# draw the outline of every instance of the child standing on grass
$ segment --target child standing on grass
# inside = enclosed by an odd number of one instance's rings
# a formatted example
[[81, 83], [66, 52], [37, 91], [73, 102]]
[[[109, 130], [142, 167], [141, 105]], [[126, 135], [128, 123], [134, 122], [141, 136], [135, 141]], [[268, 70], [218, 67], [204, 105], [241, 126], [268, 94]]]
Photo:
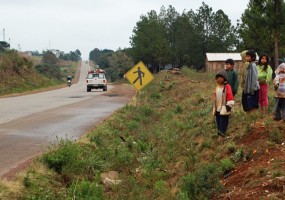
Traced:
[[275, 97], [274, 114], [274, 120], [285, 120], [285, 63], [281, 63], [275, 71], [276, 76], [273, 82], [276, 93]]
[[214, 94], [215, 97], [214, 102], [214, 106], [213, 113], [216, 118], [216, 122], [218, 127], [218, 142], [221, 142], [226, 135], [226, 132], [228, 127], [229, 121], [229, 117], [231, 109], [234, 104], [234, 99], [231, 87], [228, 83], [227, 85], [228, 78], [227, 74], [225, 70], [218, 72], [215, 77], [216, 83], [216, 88]]
[[236, 71], [234, 69], [234, 64], [235, 64], [233, 59], [227, 59], [225, 62], [225, 68], [227, 73], [228, 79], [228, 83], [231, 87], [233, 94], [233, 96], [235, 96], [238, 90], [238, 84], [239, 86], [238, 77]]
[[257, 69], [258, 73], [258, 79], [260, 87], [259, 94], [259, 105], [262, 113], [267, 113], [269, 101], [268, 100], [268, 92], [269, 86], [268, 84], [270, 80], [271, 82], [272, 76], [272, 70], [270, 65], [269, 64], [269, 58], [267, 54], [261, 54], [259, 58]]
[[242, 102], [243, 108], [245, 112], [249, 113], [252, 111], [257, 111], [259, 107], [258, 102], [259, 104], [259, 88], [260, 90], [258, 79], [258, 75], [257, 68], [255, 63], [256, 55], [254, 51], [250, 50], [246, 52], [246, 61], [249, 63], [246, 70], [245, 75], [245, 79], [242, 97]]

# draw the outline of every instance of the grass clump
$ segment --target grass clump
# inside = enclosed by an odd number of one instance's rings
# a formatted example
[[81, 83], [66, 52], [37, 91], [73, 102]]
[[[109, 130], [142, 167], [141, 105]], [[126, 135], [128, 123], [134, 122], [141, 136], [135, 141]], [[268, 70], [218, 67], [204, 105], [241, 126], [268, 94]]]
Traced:
[[222, 172], [221, 168], [217, 165], [213, 164], [208, 164], [199, 170], [183, 178], [182, 179], [181, 189], [183, 194], [188, 196], [186, 197], [189, 199], [208, 199], [213, 197], [217, 194], [222, 191], [223, 187], [221, 183], [220, 182], [220, 176]]
[[77, 181], [73, 183], [69, 189], [69, 198], [72, 199], [78, 199], [95, 200], [100, 200], [104, 199], [104, 195], [102, 186], [98, 185], [98, 183], [94, 182], [86, 181], [82, 180], [84, 181]]
[[220, 161], [220, 165], [224, 174], [225, 175], [232, 171], [233, 170], [235, 166], [233, 162], [229, 159], [224, 159]]
[[269, 132], [269, 137], [271, 141], [277, 143], [277, 144], [281, 144], [282, 142], [282, 135], [279, 130], [278, 128], [274, 128], [273, 130]]

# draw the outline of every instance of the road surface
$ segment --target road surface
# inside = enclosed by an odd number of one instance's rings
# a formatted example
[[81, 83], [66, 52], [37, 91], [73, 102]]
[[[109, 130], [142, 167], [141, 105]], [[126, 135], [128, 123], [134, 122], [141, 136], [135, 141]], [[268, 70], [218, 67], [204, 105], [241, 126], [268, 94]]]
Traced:
[[[100, 90], [93, 90], [87, 93], [86, 91], [85, 78], [90, 66], [82, 61], [80, 73], [79, 82], [71, 86], [56, 90], [23, 96], [4, 98], [0, 98], [0, 177], [5, 177], [14, 170], [30, 159], [46, 150], [47, 146], [60, 138], [76, 139], [88, 131], [104, 118], [108, 116], [117, 109], [124, 106], [130, 99], [122, 95], [107, 95], [111, 93]], [[112, 90], [114, 86], [108, 85], [108, 91]]]

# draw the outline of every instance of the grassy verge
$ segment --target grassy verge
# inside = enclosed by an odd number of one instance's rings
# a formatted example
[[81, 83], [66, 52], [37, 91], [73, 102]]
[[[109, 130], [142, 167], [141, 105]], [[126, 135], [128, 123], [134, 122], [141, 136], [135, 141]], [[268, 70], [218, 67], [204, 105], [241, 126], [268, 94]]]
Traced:
[[[160, 72], [152, 83], [136, 95], [132, 102], [116, 112], [79, 142], [75, 143], [68, 141], [61, 140], [52, 145], [50, 150], [39, 159], [35, 161], [33, 165], [16, 180], [15, 188], [9, 189], [9, 182], [0, 184], [0, 199], [11, 198], [36, 199], [216, 199], [226, 197], [230, 190], [232, 196], [239, 195], [237, 188], [241, 188], [242, 194], [252, 191], [256, 187], [264, 191], [262, 184], [267, 181], [284, 175], [283, 170], [285, 166], [283, 154], [277, 159], [275, 152], [281, 148], [284, 135], [280, 134], [285, 129], [283, 124], [272, 121], [271, 116], [253, 115], [247, 116], [242, 112], [238, 95], [237, 94], [235, 110], [230, 119], [229, 134], [230, 138], [220, 144], [216, 143], [217, 131], [214, 119], [211, 115], [215, 83], [213, 74], [198, 73], [183, 67], [181, 76], [165, 71]], [[113, 171], [118, 173], [117, 184], [106, 185], [105, 181], [101, 178], [102, 173]], [[267, 165], [261, 158], [266, 148], [274, 157], [275, 162], [271, 165]], [[267, 194], [259, 193], [254, 193], [255, 197], [263, 197]], [[267, 177], [270, 170], [272, 175]], [[269, 160], [268, 154], [265, 159]], [[262, 175], [263, 181], [259, 180]]]
[[19, 54], [15, 51], [6, 51], [0, 53], [0, 96], [11, 94], [27, 92], [58, 85], [66, 83], [65, 77], [68, 75], [75, 75], [78, 63], [69, 61], [59, 61], [60, 71], [60, 78], [48, 77], [38, 73], [35, 68], [35, 65], [40, 63], [41, 57], [33, 57], [21, 54]]

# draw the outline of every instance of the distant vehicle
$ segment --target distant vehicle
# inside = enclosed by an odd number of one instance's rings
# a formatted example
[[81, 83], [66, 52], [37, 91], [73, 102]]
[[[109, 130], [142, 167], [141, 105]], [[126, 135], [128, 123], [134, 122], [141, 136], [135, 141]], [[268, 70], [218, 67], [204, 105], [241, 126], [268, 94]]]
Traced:
[[92, 70], [88, 71], [87, 77], [86, 80], [87, 92], [91, 92], [91, 89], [103, 89], [103, 91], [107, 91], [107, 81], [105, 75], [104, 70], [98, 69], [94, 71]]
[[67, 82], [67, 86], [70, 87], [72, 83], [71, 84], [71, 80], [68, 80]]

